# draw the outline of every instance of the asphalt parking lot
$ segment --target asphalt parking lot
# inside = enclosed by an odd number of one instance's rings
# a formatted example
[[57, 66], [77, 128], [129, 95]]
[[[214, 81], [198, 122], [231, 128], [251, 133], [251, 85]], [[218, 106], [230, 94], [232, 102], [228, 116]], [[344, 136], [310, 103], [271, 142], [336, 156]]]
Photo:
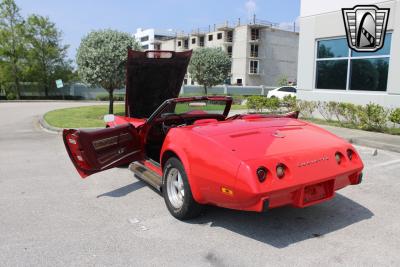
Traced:
[[64, 149], [61, 136], [43, 131], [37, 124], [38, 116], [48, 110], [82, 104], [75, 102], [68, 103], [54, 102], [0, 103], [0, 118], [2, 126], [0, 130], [0, 266], [108, 266], [112, 265], [119, 266], [259, 266], [328, 265], [365, 266], [400, 265], [400, 154], [381, 150], [374, 156], [374, 149], [357, 146], [366, 166], [364, 180], [360, 186], [352, 186], [339, 191], [334, 199], [319, 205], [303, 209], [287, 207], [273, 210], [264, 214], [242, 212], [210, 207], [201, 218], [188, 222], [179, 222], [168, 213], [162, 197], [133, 176], [126, 168], [117, 168], [100, 173], [83, 180], [77, 174]]

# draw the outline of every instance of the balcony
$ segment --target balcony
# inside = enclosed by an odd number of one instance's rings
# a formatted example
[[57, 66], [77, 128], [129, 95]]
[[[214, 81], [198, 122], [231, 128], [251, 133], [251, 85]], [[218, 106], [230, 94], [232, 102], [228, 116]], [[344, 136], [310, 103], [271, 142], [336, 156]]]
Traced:
[[232, 43], [233, 41], [233, 37], [231, 36], [227, 36], [224, 38], [224, 42], [228, 43]]
[[258, 42], [260, 39], [260, 35], [258, 34], [251, 34], [250, 39], [249, 41], [252, 42]]

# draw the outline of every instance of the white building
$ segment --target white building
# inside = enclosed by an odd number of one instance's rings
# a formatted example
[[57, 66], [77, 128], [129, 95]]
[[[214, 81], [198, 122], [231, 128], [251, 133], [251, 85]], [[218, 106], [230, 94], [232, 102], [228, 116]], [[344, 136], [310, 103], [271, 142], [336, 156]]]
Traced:
[[[299, 38], [298, 32], [279, 29], [272, 23], [260, 20], [254, 20], [244, 24], [239, 21], [235, 23], [225, 23], [218, 25], [211, 26], [206, 29], [195, 29], [189, 34], [181, 33], [177, 33], [175, 37], [170, 39], [161, 41], [161, 50], [183, 51], [203, 47], [219, 47], [231, 57], [232, 61], [232, 67], [230, 80], [225, 82], [235, 85], [256, 86], [262, 85], [271, 86], [277, 85], [279, 79], [286, 77], [288, 81], [295, 82], [297, 75], [298, 42]], [[185, 79], [185, 83], [190, 84], [195, 84], [188, 73]]]
[[[357, 104], [366, 104], [371, 102], [390, 107], [400, 107], [400, 0], [379, 1], [375, 0], [339, 0], [333, 1], [301, 0], [298, 70], [298, 98], [305, 100], [334, 101], [349, 102]], [[381, 50], [371, 53], [358, 53], [349, 49], [346, 39], [346, 33], [341, 8], [351, 8], [360, 5], [373, 4], [381, 8], [390, 8], [387, 30], [384, 46]]]
[[152, 29], [154, 28], [142, 30], [142, 28], [138, 28], [135, 34], [134, 33], [134, 37], [141, 45], [143, 50], [159, 50], [160, 48], [160, 41], [166, 39], [173, 37], [177, 34], [172, 30], [166, 30]]

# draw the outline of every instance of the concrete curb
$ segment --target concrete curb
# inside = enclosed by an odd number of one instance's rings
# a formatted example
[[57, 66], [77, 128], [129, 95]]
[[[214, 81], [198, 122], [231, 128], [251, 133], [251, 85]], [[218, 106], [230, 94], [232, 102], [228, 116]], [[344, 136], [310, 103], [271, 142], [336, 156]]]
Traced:
[[390, 151], [400, 153], [400, 146], [392, 144], [383, 143], [375, 141], [368, 140], [357, 138], [349, 138], [347, 139], [350, 143], [354, 144], [368, 147], [378, 149]]
[[356, 129], [351, 129], [333, 126], [317, 124], [320, 127], [348, 141], [353, 144], [364, 146], [377, 149], [386, 150], [394, 152], [400, 153], [400, 136], [393, 135], [382, 133], [365, 131]]
[[44, 115], [41, 115], [39, 118], [39, 125], [44, 129], [50, 132], [55, 133], [61, 133], [63, 129], [64, 128], [60, 128], [52, 126], [47, 123], [44, 118]]

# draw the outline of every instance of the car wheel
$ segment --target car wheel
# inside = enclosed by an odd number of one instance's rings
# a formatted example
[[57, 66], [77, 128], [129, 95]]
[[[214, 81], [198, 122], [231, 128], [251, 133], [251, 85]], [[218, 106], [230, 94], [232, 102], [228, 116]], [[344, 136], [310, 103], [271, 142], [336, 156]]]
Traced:
[[168, 159], [165, 165], [163, 172], [163, 177], [162, 190], [164, 199], [167, 207], [171, 214], [176, 218], [180, 220], [185, 220], [193, 218], [199, 216], [202, 210], [202, 206], [196, 202], [193, 198], [189, 183], [187, 177], [186, 173], [182, 164], [177, 158], [173, 157]]

